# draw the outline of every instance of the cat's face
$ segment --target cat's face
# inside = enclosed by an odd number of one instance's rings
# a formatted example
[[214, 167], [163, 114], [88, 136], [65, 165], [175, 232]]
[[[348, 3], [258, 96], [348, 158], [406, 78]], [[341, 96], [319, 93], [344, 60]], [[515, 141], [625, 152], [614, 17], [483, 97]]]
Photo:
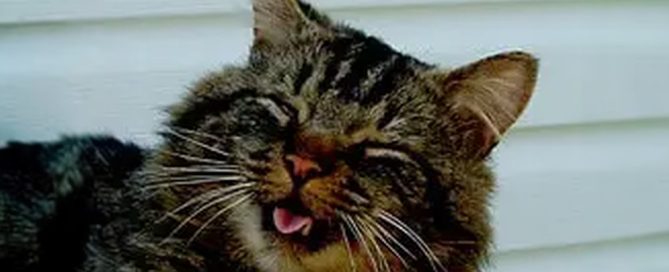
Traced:
[[357, 31], [336, 25], [304, 4], [289, 0], [255, 0], [255, 38], [249, 65], [213, 74], [200, 81], [186, 99], [173, 110], [165, 145], [156, 160], [158, 187], [166, 187], [167, 198], [178, 227], [175, 238], [187, 228], [194, 242], [216, 248], [250, 266], [270, 271], [472, 270], [485, 258], [490, 240], [487, 202], [493, 186], [492, 175], [484, 163], [490, 150], [523, 110], [534, 86], [537, 63], [531, 56], [521, 53], [498, 55], [460, 69], [444, 71], [397, 52], [382, 42]]

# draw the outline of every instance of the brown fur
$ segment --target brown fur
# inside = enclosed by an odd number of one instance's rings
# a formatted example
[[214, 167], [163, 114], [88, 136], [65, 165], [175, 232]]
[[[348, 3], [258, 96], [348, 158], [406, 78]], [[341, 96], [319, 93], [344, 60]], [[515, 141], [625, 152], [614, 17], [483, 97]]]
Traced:
[[[234, 263], [240, 271], [343, 271], [351, 269], [343, 234], [339, 230], [344, 224], [338, 213], [359, 216], [373, 215], [383, 210], [402, 220], [423, 239], [448, 271], [476, 271], [484, 264], [492, 241], [488, 202], [494, 187], [493, 172], [485, 165], [489, 153], [527, 105], [536, 81], [537, 62], [531, 55], [519, 52], [496, 55], [456, 70], [443, 70], [398, 52], [376, 39], [356, 30], [336, 24], [307, 5], [293, 0], [254, 0], [255, 38], [248, 66], [230, 67], [201, 79], [186, 98], [172, 109], [168, 126], [193, 140], [168, 134], [164, 145], [152, 163], [153, 167], [189, 167], [194, 163], [165, 154], [179, 153], [201, 158], [219, 159], [240, 168], [247, 178], [258, 182], [251, 190], [253, 197], [236, 207], [197, 237], [191, 246], [206, 256], [216, 256], [223, 262]], [[267, 210], [278, 205], [287, 205], [318, 220], [312, 237], [294, 240], [283, 236], [267, 225]], [[235, 183], [171, 187], [160, 192], [157, 203], [161, 210], [171, 210], [198, 195]], [[421, 271], [431, 270], [430, 263], [417, 246], [395, 228], [391, 233], [418, 257], [405, 268], [388, 248], [380, 245], [392, 270]], [[288, 156], [299, 156], [318, 164], [317, 171], [301, 177], [292, 176]], [[373, 261], [358, 240], [350, 242], [357, 271], [372, 271]], [[184, 240], [213, 215], [221, 204], [205, 211], [191, 222], [188, 229], [176, 234], [175, 238]], [[161, 228], [169, 230], [182, 221], [193, 209], [189, 209]], [[194, 141], [228, 153], [229, 159], [198, 145]]]

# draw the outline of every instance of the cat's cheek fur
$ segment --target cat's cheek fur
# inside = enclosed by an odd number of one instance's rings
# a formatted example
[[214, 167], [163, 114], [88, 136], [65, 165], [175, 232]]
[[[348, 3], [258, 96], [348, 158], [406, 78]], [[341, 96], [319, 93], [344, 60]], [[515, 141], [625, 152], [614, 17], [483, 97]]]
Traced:
[[279, 272], [280, 270], [276, 262], [281, 257], [281, 253], [275, 247], [270, 239], [269, 235], [263, 230], [262, 221], [262, 208], [256, 204], [249, 203], [240, 207], [234, 211], [231, 217], [234, 223], [235, 237], [241, 240], [245, 251], [251, 253], [250, 257], [255, 264], [261, 271], [272, 272]]
[[[327, 249], [315, 256], [300, 257], [290, 250], [286, 249], [285, 245], [282, 247], [281, 243], [274, 234], [269, 233], [263, 229], [262, 222], [262, 209], [259, 205], [250, 203], [242, 206], [237, 209], [232, 216], [234, 224], [235, 238], [239, 239], [242, 243], [243, 250], [251, 253], [250, 260], [259, 271], [266, 272], [282, 272], [331, 271], [333, 272], [342, 270], [331, 270], [332, 267], [343, 267], [341, 266], [331, 266], [332, 262], [344, 260], [340, 258], [344, 249], [343, 248]], [[331, 254], [330, 262], [323, 263], [321, 256]]]

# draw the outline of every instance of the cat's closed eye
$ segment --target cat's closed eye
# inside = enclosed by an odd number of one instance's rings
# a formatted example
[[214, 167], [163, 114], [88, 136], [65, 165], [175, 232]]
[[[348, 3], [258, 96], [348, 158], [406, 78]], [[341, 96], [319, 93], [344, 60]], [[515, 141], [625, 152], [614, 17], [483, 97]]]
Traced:
[[377, 148], [371, 147], [369, 148], [365, 148], [365, 158], [390, 158], [407, 162], [411, 162], [412, 160], [408, 155], [400, 151], [386, 148]]
[[270, 98], [260, 98], [256, 101], [265, 107], [271, 115], [270, 118], [274, 118], [278, 122], [279, 126], [284, 127], [288, 126], [292, 122], [294, 122], [295, 118], [295, 113], [293, 109], [288, 106], [284, 103], [279, 104], [277, 101]]

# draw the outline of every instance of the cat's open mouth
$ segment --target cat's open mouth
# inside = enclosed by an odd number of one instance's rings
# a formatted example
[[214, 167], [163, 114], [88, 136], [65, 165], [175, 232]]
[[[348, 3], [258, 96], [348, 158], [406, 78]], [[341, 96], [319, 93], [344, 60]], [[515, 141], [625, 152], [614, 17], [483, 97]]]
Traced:
[[309, 212], [305, 209], [293, 204], [283, 204], [270, 205], [263, 207], [263, 228], [274, 235], [278, 240], [295, 249], [313, 252], [318, 251], [328, 244], [337, 240], [332, 234], [330, 221], [317, 219]]
[[287, 235], [291, 235], [299, 233], [304, 236], [308, 236], [312, 229], [314, 224], [314, 220], [311, 216], [298, 214], [288, 208], [279, 207], [275, 207], [273, 211], [272, 219], [276, 230], [282, 234]]

